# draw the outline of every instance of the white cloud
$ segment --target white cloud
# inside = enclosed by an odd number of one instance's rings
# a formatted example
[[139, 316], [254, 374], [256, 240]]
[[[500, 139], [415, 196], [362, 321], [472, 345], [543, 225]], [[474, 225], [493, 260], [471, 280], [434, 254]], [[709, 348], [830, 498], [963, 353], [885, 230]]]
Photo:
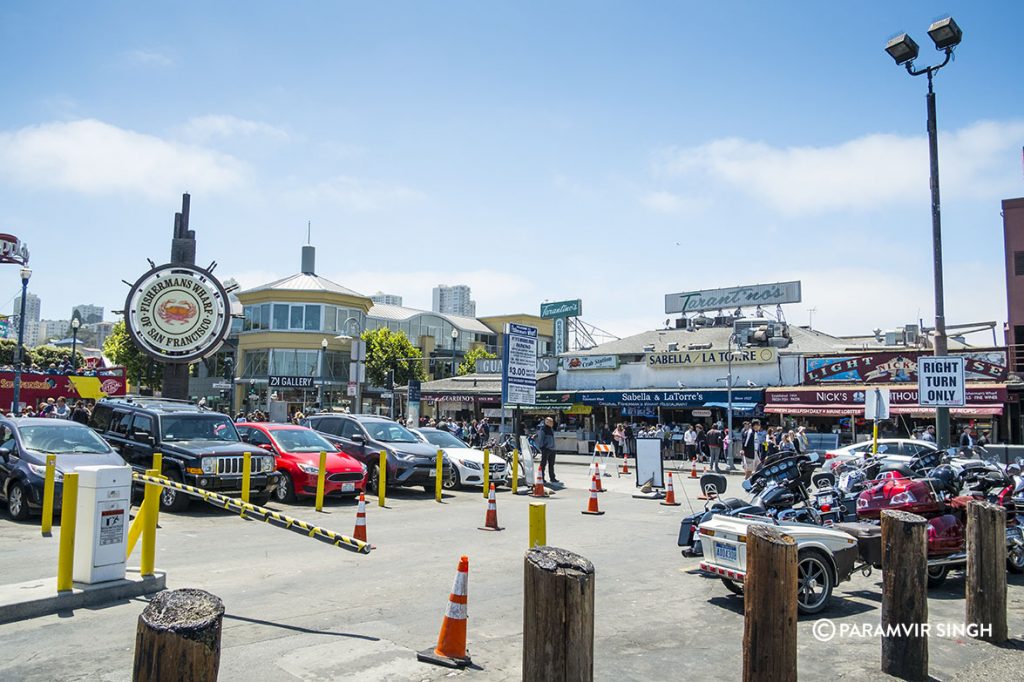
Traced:
[[234, 157], [117, 127], [94, 119], [42, 124], [0, 134], [0, 181], [31, 188], [58, 188], [86, 194], [128, 193], [163, 199], [190, 189], [202, 188], [204, 192], [222, 191], [241, 184], [245, 170], [244, 165]]
[[[788, 215], [812, 214], [835, 210], [872, 209], [882, 204], [928, 200], [928, 156], [926, 136], [870, 134], [828, 147], [780, 147], [740, 138], [724, 138], [691, 148], [673, 148], [663, 152], [659, 167], [669, 175], [715, 181], [760, 199]], [[1019, 151], [1024, 140], [1024, 121], [983, 121], [950, 133], [940, 133], [940, 173], [944, 197], [999, 198], [1014, 190], [1019, 178]]]
[[136, 49], [125, 53], [125, 57], [130, 61], [138, 64], [150, 66], [165, 67], [173, 66], [175, 63], [174, 59], [166, 54], [155, 50]]
[[290, 139], [290, 135], [286, 130], [264, 122], [249, 120], [230, 115], [207, 115], [191, 118], [182, 129], [183, 135], [188, 139], [200, 141], [205, 141], [214, 138], [224, 138], [241, 137], [248, 138], [259, 137], [282, 141]]
[[350, 176], [341, 175], [292, 193], [298, 200], [311, 203], [320, 202], [329, 202], [351, 210], [368, 212], [386, 209], [393, 206], [423, 199], [426, 195], [421, 191], [397, 184], [389, 184], [366, 180]]
[[706, 203], [701, 200], [683, 196], [662, 190], [646, 192], [640, 196], [639, 200], [641, 204], [650, 210], [659, 213], [675, 215], [676, 214], [692, 212], [700, 209]]

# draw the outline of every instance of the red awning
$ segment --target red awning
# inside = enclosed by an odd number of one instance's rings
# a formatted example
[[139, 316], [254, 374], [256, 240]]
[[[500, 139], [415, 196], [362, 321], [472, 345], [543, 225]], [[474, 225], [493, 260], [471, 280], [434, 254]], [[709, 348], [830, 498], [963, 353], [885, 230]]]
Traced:
[[[864, 405], [820, 405], [798, 404], [778, 404], [764, 406], [764, 412], [770, 414], [781, 414], [797, 416], [834, 416], [839, 417], [855, 415], [861, 417], [864, 413]], [[1003, 406], [973, 406], [969, 405], [962, 408], [950, 408], [950, 415], [956, 417], [979, 417], [998, 416], [1003, 414]], [[889, 411], [893, 414], [897, 414], [928, 417], [934, 416], [934, 408], [925, 408], [915, 405], [891, 406]]]

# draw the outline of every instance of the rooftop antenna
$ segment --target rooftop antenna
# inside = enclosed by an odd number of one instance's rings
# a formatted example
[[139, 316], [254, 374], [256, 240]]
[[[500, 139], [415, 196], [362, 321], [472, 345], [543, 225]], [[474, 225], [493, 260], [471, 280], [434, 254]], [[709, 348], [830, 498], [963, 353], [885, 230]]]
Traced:
[[307, 221], [307, 245], [311, 245], [311, 221]]
[[816, 311], [816, 308], [811, 308], [806, 310], [809, 314], [809, 320], [808, 329], [813, 331], [813, 316]]

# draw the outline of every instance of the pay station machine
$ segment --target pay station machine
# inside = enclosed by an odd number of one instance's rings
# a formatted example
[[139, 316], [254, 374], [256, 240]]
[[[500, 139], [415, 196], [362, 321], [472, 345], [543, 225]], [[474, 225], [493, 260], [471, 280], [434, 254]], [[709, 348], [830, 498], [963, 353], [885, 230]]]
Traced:
[[78, 504], [73, 569], [73, 581], [86, 584], [124, 579], [126, 563], [126, 547], [129, 518], [132, 469], [127, 466], [82, 466], [75, 469], [79, 476]]

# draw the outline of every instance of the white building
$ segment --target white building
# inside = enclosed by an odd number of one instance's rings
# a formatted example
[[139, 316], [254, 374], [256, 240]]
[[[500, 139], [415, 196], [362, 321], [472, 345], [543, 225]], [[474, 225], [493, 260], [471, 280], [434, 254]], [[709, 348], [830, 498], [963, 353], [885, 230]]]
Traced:
[[[26, 299], [24, 337], [24, 342], [27, 347], [33, 347], [37, 345], [39, 341], [39, 333], [41, 302], [40, 298], [36, 294], [28, 293]], [[20, 314], [21, 308], [21, 296], [19, 295], [14, 299], [13, 315], [16, 319]], [[17, 325], [12, 328], [13, 334], [13, 338], [17, 339]]]
[[70, 334], [70, 320], [40, 320], [38, 330], [38, 343], [41, 345], [45, 344], [50, 340], [59, 340]]
[[403, 296], [385, 293], [379, 291], [369, 297], [376, 304], [396, 306], [403, 307]]
[[475, 301], [471, 300], [471, 291], [468, 285], [457, 285], [451, 286], [440, 284], [432, 290], [432, 311], [441, 313], [466, 317], [476, 317]]
[[104, 307], [90, 304], [81, 304], [73, 307], [73, 315], [76, 311], [81, 318], [83, 324], [95, 324], [103, 321]]
[[113, 330], [114, 324], [113, 322], [104, 322], [102, 321], [86, 325], [82, 328], [93, 331], [96, 336], [94, 344], [97, 348], [102, 348], [105, 341], [111, 334]]

